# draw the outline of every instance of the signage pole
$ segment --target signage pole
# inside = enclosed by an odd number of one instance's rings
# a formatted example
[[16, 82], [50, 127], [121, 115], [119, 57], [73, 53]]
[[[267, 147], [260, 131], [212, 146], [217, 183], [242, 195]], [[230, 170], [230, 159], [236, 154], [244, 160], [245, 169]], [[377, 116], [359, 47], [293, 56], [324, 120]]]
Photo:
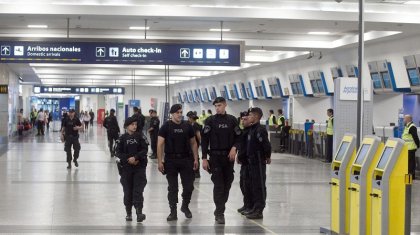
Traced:
[[148, 21], [146, 18], [145, 20], [144, 34], [144, 38], [146, 41], [147, 37], [147, 25]]
[[363, 90], [364, 92], [363, 85], [363, 79], [362, 81], [363, 73], [364, 51], [364, 29], [365, 31], [364, 22], [364, 4], [365, 0], [359, 0], [359, 35], [358, 58], [358, 67], [359, 71], [358, 82], [358, 89], [357, 112], [357, 138], [356, 145], [357, 149], [359, 148], [361, 143], [363, 132]]
[[221, 38], [221, 41], [223, 41], [223, 21], [221, 21], [221, 26], [220, 30], [221, 36], [220, 34]]
[[71, 37], [70, 36], [70, 18], [67, 18], [67, 38]]

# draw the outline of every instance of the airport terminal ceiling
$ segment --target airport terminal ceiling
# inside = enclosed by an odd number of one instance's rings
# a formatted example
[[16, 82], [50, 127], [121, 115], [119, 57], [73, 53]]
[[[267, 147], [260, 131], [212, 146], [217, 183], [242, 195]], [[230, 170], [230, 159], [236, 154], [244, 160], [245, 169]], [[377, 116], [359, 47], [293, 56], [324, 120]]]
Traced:
[[[21, 40], [64, 40], [68, 37], [72, 40], [128, 40], [138, 42], [147, 42], [151, 40], [169, 40], [186, 41], [190, 40], [233, 41], [244, 42], [244, 58], [240, 67], [174, 66], [170, 68], [171, 84], [201, 78], [207, 78], [226, 72], [252, 69], [289, 59], [305, 59], [312, 51], [318, 58], [338, 48], [356, 46], [358, 29], [357, 16], [357, 1], [250, 1], [153, 1], [153, 5], [146, 1], [100, 1], [96, 0], [74, 1], [45, 0], [36, 2], [21, 0], [10, 1], [0, 0], [0, 41]], [[135, 72], [137, 85], [164, 86], [164, 66], [138, 65], [134, 66], [122, 65], [105, 66], [101, 65], [23, 64], [14, 64], [9, 66], [27, 83], [41, 83], [46, 85], [67, 84], [129, 85]], [[367, 0], [366, 5], [366, 33], [367, 43], [398, 39], [417, 34], [420, 21], [416, 14], [420, 8], [418, 1], [375, 1]]]

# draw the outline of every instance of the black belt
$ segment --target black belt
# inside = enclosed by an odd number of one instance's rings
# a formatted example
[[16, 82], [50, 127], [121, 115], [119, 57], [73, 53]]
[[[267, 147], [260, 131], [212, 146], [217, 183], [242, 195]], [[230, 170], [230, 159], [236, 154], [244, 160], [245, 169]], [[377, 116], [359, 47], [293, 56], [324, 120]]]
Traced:
[[188, 153], [184, 153], [180, 154], [165, 154], [165, 158], [170, 159], [183, 159], [191, 157], [192, 156]]
[[210, 150], [210, 154], [213, 155], [228, 155], [230, 152], [231, 151], [223, 150]]

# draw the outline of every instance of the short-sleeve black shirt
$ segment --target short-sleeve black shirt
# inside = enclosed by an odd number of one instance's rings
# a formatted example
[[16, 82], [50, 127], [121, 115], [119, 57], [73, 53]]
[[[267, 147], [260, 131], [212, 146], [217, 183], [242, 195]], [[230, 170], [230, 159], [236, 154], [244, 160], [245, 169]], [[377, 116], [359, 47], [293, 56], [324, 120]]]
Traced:
[[66, 136], [72, 135], [73, 136], [78, 136], [78, 130], [73, 130], [74, 127], [78, 126], [82, 126], [82, 125], [79, 119], [75, 117], [72, 119], [71, 119], [68, 117], [63, 120], [62, 128], [63, 126], [65, 133]]
[[168, 121], [163, 124], [159, 131], [159, 135], [165, 139], [165, 154], [188, 154], [191, 148], [190, 143], [190, 139], [194, 137], [195, 135], [192, 125], [186, 122], [182, 122], [181, 124], [177, 124], [171, 121]]

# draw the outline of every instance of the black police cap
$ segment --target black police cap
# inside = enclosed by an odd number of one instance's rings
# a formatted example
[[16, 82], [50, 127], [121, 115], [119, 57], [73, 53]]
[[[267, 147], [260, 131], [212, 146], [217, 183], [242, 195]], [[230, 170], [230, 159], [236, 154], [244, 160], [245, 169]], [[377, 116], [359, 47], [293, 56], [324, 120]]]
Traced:
[[112, 109], [109, 111], [115, 113], [115, 109]]
[[249, 113], [253, 113], [257, 114], [261, 117], [263, 116], [263, 112], [260, 108], [256, 107], [251, 108], [249, 109]]
[[170, 114], [176, 113], [178, 110], [182, 109], [182, 105], [180, 104], [175, 104], [171, 106], [170, 110]]
[[197, 112], [189, 111], [186, 116], [190, 118], [197, 119], [198, 119], [198, 117], [196, 113]]
[[223, 97], [218, 97], [214, 100], [213, 105], [214, 105], [218, 103], [226, 102], [225, 98]]
[[129, 117], [125, 120], [124, 124], [124, 128], [126, 128], [134, 122], [137, 122], [137, 119], [133, 117]]
[[[70, 109], [69, 112], [72, 113], [70, 112], [75, 112], [75, 109]], [[41, 110], [42, 110], [42, 109], [41, 108]]]

